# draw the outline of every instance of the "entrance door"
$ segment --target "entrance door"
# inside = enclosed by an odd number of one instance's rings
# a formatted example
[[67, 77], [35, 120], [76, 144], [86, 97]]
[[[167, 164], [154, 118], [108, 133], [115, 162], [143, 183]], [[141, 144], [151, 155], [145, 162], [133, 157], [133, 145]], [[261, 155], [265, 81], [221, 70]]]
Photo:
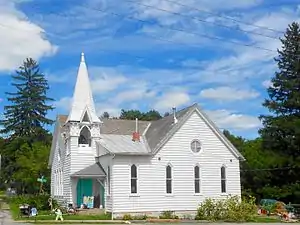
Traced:
[[83, 197], [86, 196], [92, 196], [93, 182], [93, 180], [91, 179], [79, 179], [77, 185], [77, 206], [81, 207], [80, 206], [83, 202]]

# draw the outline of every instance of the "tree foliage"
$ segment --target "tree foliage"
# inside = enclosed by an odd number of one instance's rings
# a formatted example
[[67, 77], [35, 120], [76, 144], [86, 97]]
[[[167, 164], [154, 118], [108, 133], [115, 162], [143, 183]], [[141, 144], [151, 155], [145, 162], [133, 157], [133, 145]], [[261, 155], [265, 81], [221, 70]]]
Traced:
[[131, 120], [135, 120], [137, 117], [140, 120], [146, 121], [150, 121], [157, 120], [161, 118], [163, 118], [162, 117], [159, 112], [155, 110], [151, 110], [145, 113], [142, 112], [138, 110], [126, 110], [122, 109], [121, 112], [119, 119]]
[[[18, 171], [12, 174], [14, 180], [18, 181], [18, 187], [24, 191], [21, 192], [33, 193], [37, 193], [39, 189], [39, 184], [36, 179], [44, 175], [49, 184], [50, 178], [49, 169], [47, 168], [48, 164], [48, 159], [50, 152], [50, 146], [40, 142], [35, 142], [31, 148], [26, 142], [20, 146], [20, 149], [16, 159], [16, 164], [18, 168]], [[46, 191], [49, 191], [49, 185], [46, 185]]]
[[[295, 187], [299, 186], [300, 181], [299, 177], [300, 165], [300, 56], [300, 24], [295, 22], [288, 26], [284, 38], [280, 39], [282, 44], [282, 49], [278, 51], [278, 55], [275, 59], [278, 69], [273, 78], [272, 79], [272, 84], [268, 89], [268, 97], [263, 104], [271, 113], [268, 115], [263, 115], [260, 117], [264, 126], [260, 131], [261, 136], [263, 140], [263, 146], [264, 150], [279, 155], [281, 160], [274, 162], [273, 167], [286, 167], [291, 169], [277, 171], [272, 172], [269, 189], [273, 187], [282, 190], [292, 186]], [[292, 199], [294, 194], [289, 194], [285, 193], [286, 197]]]
[[48, 111], [53, 109], [53, 106], [46, 104], [54, 99], [47, 97], [47, 92], [49, 88], [47, 81], [44, 76], [40, 71], [38, 63], [31, 58], [27, 58], [12, 77], [12, 86], [16, 88], [16, 92], [10, 92], [6, 93], [8, 96], [7, 100], [12, 104], [4, 107], [4, 119], [0, 121], [0, 124], [5, 128], [1, 130], [1, 133], [8, 134], [12, 134], [16, 137], [29, 137], [33, 135], [37, 136], [43, 129], [43, 125], [53, 124], [52, 120], [46, 117]]
[[35, 193], [38, 183], [36, 179], [41, 175], [49, 177], [49, 172], [47, 164], [52, 136], [44, 129], [44, 125], [52, 124], [52, 120], [46, 117], [48, 111], [54, 108], [47, 103], [53, 100], [46, 95], [49, 88], [48, 83], [44, 76], [40, 71], [38, 63], [34, 60], [28, 57], [23, 63], [12, 77], [12, 86], [17, 90], [14, 92], [7, 93], [10, 105], [4, 106], [4, 113], [5, 119], [0, 121], [0, 125], [4, 127], [0, 132], [8, 135], [7, 139], [0, 139], [1, 169], [1, 173], [0, 182], [3, 188], [12, 184], [18, 188], [19, 192], [26, 193]]
[[101, 117], [102, 118], [106, 118], [106, 119], [110, 117], [110, 116], [108, 112], [103, 112], [103, 113]]

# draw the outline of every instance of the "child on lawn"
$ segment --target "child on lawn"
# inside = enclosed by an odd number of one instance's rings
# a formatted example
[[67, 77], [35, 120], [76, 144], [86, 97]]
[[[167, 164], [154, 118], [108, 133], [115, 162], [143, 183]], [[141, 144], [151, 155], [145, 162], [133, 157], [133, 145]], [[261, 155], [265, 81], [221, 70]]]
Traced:
[[56, 222], [59, 218], [62, 222], [63, 220], [62, 211], [58, 208], [55, 209], [56, 219], [55, 218]]

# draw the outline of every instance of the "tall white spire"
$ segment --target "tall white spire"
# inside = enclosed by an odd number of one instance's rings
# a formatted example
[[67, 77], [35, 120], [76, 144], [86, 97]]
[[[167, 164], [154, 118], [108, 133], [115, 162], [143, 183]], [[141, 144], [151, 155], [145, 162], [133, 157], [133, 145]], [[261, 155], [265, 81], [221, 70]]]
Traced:
[[71, 110], [68, 117], [67, 122], [72, 121], [79, 121], [86, 120], [92, 123], [97, 123], [101, 122], [96, 113], [95, 107], [92, 94], [87, 67], [85, 61], [84, 53], [81, 53], [81, 59], [78, 71], [77, 79], [73, 96], [73, 100], [71, 108]]

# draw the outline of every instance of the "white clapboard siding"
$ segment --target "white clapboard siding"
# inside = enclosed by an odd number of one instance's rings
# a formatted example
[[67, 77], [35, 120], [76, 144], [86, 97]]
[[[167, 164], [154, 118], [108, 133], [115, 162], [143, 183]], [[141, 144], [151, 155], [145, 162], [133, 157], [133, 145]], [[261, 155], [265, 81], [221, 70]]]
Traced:
[[[101, 157], [100, 156], [99, 161], [103, 168], [106, 173], [106, 176], [108, 173], [108, 166], [110, 166], [111, 170], [111, 174], [112, 172], [112, 156], [109, 155], [105, 155]], [[108, 195], [108, 191], [107, 178], [104, 183], [105, 183], [105, 207], [106, 211], [111, 212], [112, 210], [112, 192], [111, 195]], [[111, 187], [111, 191], [112, 191], [113, 179], [112, 173], [111, 175], [111, 179], [110, 183]]]
[[[113, 210], [115, 213], [136, 212], [156, 212], [169, 210], [182, 211], [196, 210], [198, 204], [208, 197], [217, 199], [227, 197], [221, 193], [221, 178], [220, 169], [222, 165], [226, 165], [227, 187], [227, 194], [237, 195], [241, 196], [239, 161], [199, 116], [196, 112], [195, 112], [154, 157], [138, 156], [116, 156], [113, 160]], [[130, 196], [130, 165], [134, 163], [138, 166], [138, 184], [139, 193], [135, 196]], [[165, 177], [166, 167], [170, 163], [173, 167], [173, 194], [169, 195], [166, 194], [166, 182]], [[194, 194], [194, 165], [199, 164], [201, 168], [201, 194]], [[190, 144], [193, 139], [199, 139], [202, 143], [203, 151], [196, 154], [191, 151]]]

